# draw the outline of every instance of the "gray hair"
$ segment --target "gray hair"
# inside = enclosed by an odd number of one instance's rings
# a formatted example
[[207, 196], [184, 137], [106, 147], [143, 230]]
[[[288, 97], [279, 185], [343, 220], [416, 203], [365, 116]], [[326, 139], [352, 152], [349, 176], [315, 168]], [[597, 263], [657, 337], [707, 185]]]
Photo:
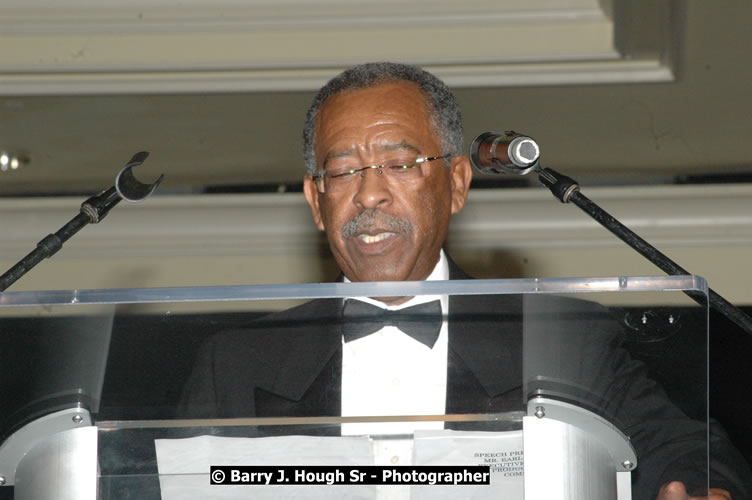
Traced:
[[320, 89], [307, 112], [303, 134], [304, 147], [303, 154], [306, 171], [310, 174], [316, 174], [315, 131], [317, 115], [321, 105], [328, 97], [342, 92], [368, 88], [391, 82], [407, 81], [417, 85], [425, 98], [432, 126], [439, 139], [443, 154], [460, 155], [463, 151], [463, 128], [460, 110], [455, 97], [446, 84], [432, 74], [416, 66], [386, 62], [360, 64], [337, 75]]

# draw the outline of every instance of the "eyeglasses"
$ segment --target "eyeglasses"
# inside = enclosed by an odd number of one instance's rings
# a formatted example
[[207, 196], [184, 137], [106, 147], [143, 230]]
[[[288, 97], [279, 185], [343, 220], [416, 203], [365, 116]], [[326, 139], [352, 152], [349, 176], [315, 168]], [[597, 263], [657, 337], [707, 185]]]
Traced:
[[377, 175], [383, 175], [386, 171], [386, 181], [401, 184], [408, 184], [426, 176], [421, 166], [432, 161], [450, 158], [450, 153], [442, 156], [398, 158], [393, 160], [389, 160], [382, 164], [354, 168], [348, 167], [336, 167], [316, 173], [313, 177], [316, 181], [319, 193], [344, 191], [354, 186], [359, 178], [365, 177], [367, 170], [377, 169]]

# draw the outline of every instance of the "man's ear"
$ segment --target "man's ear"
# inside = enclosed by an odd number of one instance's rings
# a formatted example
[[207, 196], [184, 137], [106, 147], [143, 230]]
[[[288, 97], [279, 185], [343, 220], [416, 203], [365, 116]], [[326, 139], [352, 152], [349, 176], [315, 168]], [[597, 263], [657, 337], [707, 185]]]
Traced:
[[316, 182], [310, 174], [307, 174], [304, 178], [303, 190], [306, 200], [311, 208], [313, 218], [317, 228], [321, 231], [325, 230], [319, 204], [319, 198], [320, 194], [317, 187]]
[[451, 214], [456, 214], [463, 208], [467, 198], [472, 178], [473, 172], [471, 163], [469, 159], [466, 155], [460, 155], [452, 158], [451, 171], [451, 194], [452, 198], [451, 209]]

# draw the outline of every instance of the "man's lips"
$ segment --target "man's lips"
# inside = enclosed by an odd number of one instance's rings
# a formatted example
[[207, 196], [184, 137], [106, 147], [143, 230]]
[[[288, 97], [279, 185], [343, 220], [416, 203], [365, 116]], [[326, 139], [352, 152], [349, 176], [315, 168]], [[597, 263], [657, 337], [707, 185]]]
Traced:
[[396, 233], [392, 232], [380, 232], [373, 234], [359, 234], [356, 238], [360, 241], [367, 244], [373, 244], [378, 243], [396, 235]]

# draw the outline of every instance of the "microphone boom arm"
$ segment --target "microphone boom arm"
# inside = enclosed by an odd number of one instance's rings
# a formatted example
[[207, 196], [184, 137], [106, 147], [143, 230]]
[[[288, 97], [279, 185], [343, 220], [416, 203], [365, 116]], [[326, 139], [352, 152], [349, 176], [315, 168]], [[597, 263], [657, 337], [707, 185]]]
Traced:
[[97, 195], [91, 197], [82, 203], [79, 213], [55, 233], [47, 235], [37, 244], [36, 248], [29, 253], [0, 277], [0, 292], [5, 290], [45, 258], [50, 258], [62, 248], [63, 244], [85, 226], [90, 223], [99, 223], [116, 204], [122, 199], [133, 202], [143, 201], [154, 192], [163, 179], [163, 174], [153, 184], [144, 184], [135, 179], [132, 173], [132, 168], [143, 163], [148, 156], [149, 152], [140, 152], [135, 154], [119, 173], [113, 186]]
[[[563, 203], [573, 203], [608, 230], [657, 266], [669, 275], [687, 275], [691, 274], [645, 240], [625, 226], [595, 203], [580, 192], [578, 183], [573, 179], [551, 169], [539, 167], [535, 170], [539, 176], [539, 180]], [[710, 288], [709, 297], [710, 306], [716, 309], [748, 333], [752, 335], [752, 318]], [[705, 305], [702, 296], [688, 292], [684, 292], [690, 297], [701, 305]]]

